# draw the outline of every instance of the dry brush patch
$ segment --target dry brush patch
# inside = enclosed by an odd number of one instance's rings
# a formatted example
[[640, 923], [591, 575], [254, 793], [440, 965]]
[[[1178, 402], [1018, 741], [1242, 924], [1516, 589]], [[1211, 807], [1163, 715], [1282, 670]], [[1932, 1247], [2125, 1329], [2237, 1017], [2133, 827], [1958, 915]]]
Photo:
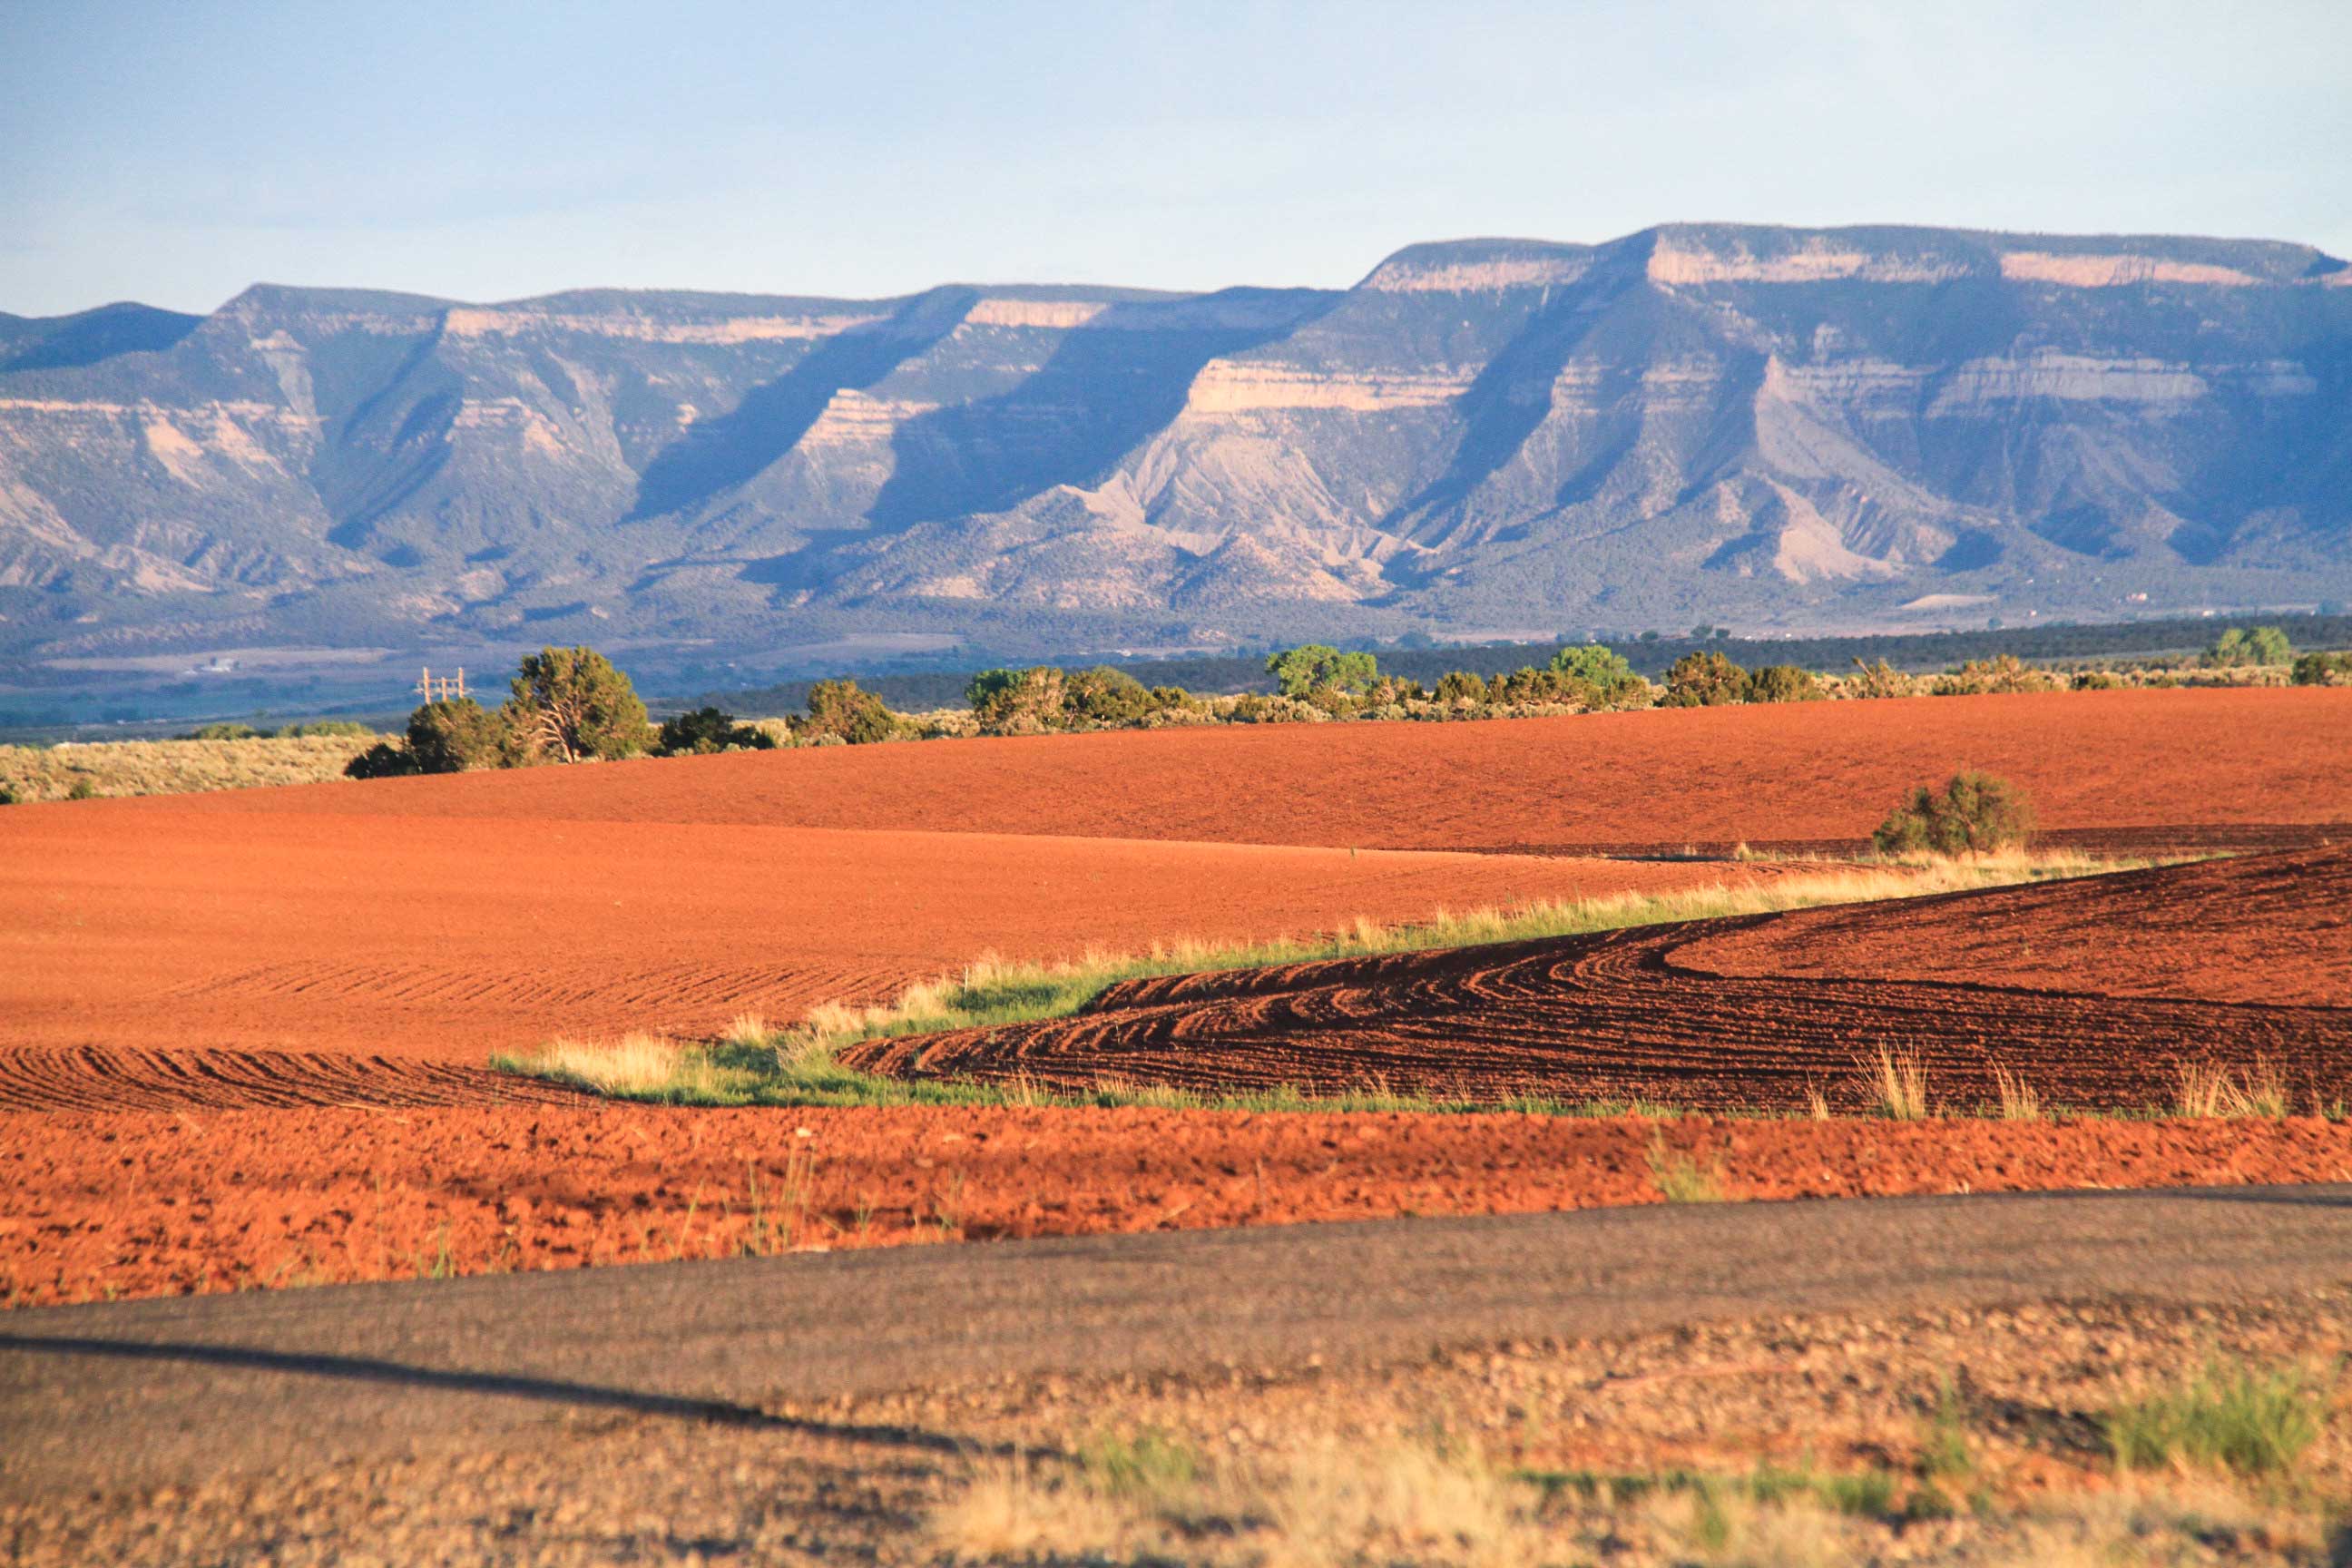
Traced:
[[340, 779], [350, 760], [374, 743], [378, 737], [337, 735], [152, 742], [104, 742], [50, 747], [0, 745], [0, 789], [20, 803], [65, 800], [81, 795], [97, 797], [169, 795], [317, 783]]
[[[932, 1538], [954, 1547], [961, 1503], [971, 1496], [1043, 1500], [1031, 1522], [1043, 1544], [1072, 1560], [1346, 1563], [1887, 1563], [1928, 1561], [1982, 1565], [2231, 1561], [2331, 1563], [2346, 1544], [2352, 1476], [2340, 1354], [2352, 1308], [2341, 1290], [2287, 1301], [2188, 1309], [2080, 1300], [1901, 1318], [1781, 1317], [1618, 1340], [1459, 1347], [1413, 1366], [1360, 1372], [1237, 1369], [1227, 1377], [1024, 1382], [968, 1402], [963, 1429], [983, 1443], [1044, 1454], [1025, 1464], [967, 1466], [966, 1486], [930, 1513]], [[1141, 1443], [1186, 1461], [1159, 1468], [1178, 1480], [1142, 1495], [1113, 1484], [1093, 1456]], [[894, 1396], [814, 1406], [807, 1414], [840, 1419], [908, 1419], [919, 1403]]]

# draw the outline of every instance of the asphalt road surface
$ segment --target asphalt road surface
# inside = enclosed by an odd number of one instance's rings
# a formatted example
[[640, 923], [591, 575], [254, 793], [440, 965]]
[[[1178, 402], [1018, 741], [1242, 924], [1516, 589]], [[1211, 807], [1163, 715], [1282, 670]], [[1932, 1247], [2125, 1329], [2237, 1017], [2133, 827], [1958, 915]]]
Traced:
[[1484, 1342], [1636, 1334], [1696, 1322], [1795, 1312], [1886, 1311], [2118, 1295], [2170, 1302], [2227, 1301], [2352, 1280], [2352, 1185], [1646, 1207], [1532, 1216], [1400, 1221], [919, 1247], [19, 1310], [0, 1317], [0, 1497], [54, 1497], [436, 1448], [528, 1445], [552, 1417], [595, 1411], [759, 1423], [761, 1402], [932, 1386], [1013, 1373], [1150, 1372], [1376, 1362]]

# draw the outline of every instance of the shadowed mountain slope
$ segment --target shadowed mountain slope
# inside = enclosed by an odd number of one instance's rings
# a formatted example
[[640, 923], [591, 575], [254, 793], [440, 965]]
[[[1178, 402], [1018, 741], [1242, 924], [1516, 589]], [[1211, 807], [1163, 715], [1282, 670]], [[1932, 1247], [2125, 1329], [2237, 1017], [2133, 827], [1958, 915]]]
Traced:
[[1206, 643], [1308, 632], [1497, 634], [1735, 618], [1759, 627], [1892, 626], [2352, 599], [2352, 271], [2309, 247], [2254, 241], [1683, 225], [1594, 246], [1485, 239], [1409, 247], [1345, 291], [1237, 289], [1200, 296], [1076, 287], [949, 287], [895, 300], [592, 290], [484, 307], [393, 293], [257, 286], [201, 320], [126, 304], [47, 321], [0, 316], [0, 657], [16, 662], [279, 642], [461, 647], [577, 636], [763, 646], [857, 628], [983, 635], [1004, 646]]

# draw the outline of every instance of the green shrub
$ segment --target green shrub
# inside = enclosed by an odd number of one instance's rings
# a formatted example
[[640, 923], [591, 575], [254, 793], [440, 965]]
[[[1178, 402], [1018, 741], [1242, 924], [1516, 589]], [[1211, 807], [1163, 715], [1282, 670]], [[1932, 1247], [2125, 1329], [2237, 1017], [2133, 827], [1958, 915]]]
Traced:
[[1328, 645], [1305, 645], [1269, 655], [1265, 667], [1275, 677], [1281, 695], [1303, 699], [1318, 688], [1327, 687], [1353, 695], [1362, 695], [1380, 678], [1375, 656], [1367, 652], [1342, 653]]
[[444, 773], [499, 767], [508, 762], [511, 741], [508, 724], [500, 715], [488, 712], [471, 698], [443, 699], [422, 705], [413, 711], [406, 725], [406, 751], [417, 773]]
[[1490, 700], [1490, 692], [1486, 681], [1474, 673], [1457, 670], [1449, 672], [1441, 678], [1434, 690], [1433, 700], [1440, 704], [1486, 706]]
[[793, 728], [795, 738], [820, 741], [829, 737], [852, 745], [891, 741], [899, 731], [898, 719], [878, 696], [860, 689], [853, 679], [817, 681], [809, 691], [807, 716], [794, 721]]
[[1929, 689], [1932, 695], [1942, 696], [2019, 693], [2054, 689], [2059, 684], [2058, 677], [2031, 666], [2013, 654], [2001, 654], [1988, 661], [1968, 661], [1959, 668], [1936, 679]]
[[66, 798], [74, 801], [80, 801], [95, 798], [97, 793], [91, 781], [88, 777], [76, 778], [67, 794]]
[[2264, 667], [2288, 664], [2294, 656], [2290, 641], [2282, 627], [2260, 626], [2246, 630], [2233, 627], [2224, 631], [2203, 655], [2203, 663], [2210, 668]]
[[732, 715], [711, 705], [674, 716], [660, 724], [654, 749], [657, 755], [669, 756], [708, 754], [732, 750], [772, 750], [776, 741], [766, 731], [737, 722]]
[[1675, 662], [1667, 672], [1665, 694], [1659, 705], [1668, 707], [1713, 706], [1744, 701], [1748, 689], [1748, 671], [1727, 656], [1715, 650], [1689, 653]]
[[2074, 690], [2104, 690], [2123, 689], [2123, 679], [2114, 672], [2105, 670], [2085, 670], [2077, 672], [2073, 679], [2072, 685]]
[[1002, 693], [1016, 685], [1022, 679], [1022, 674], [1006, 668], [993, 668], [976, 672], [967, 683], [964, 693], [966, 703], [977, 712], [982, 710]]
[[1812, 672], [1790, 665], [1759, 667], [1748, 674], [1743, 700], [1753, 703], [1775, 703], [1822, 700], [1826, 694], [1819, 679]]
[[2312, 652], [2304, 655], [2294, 663], [2291, 678], [2293, 683], [2299, 686], [2352, 685], [2352, 651], [2336, 653]]
[[422, 771], [404, 742], [379, 742], [351, 760], [344, 768], [345, 776], [360, 780], [412, 775]]
[[1895, 699], [1911, 697], [1917, 691], [1917, 681], [1909, 675], [1897, 670], [1883, 658], [1866, 666], [1858, 655], [1853, 660], [1855, 673], [1845, 678], [1845, 689], [1849, 695], [1860, 699]]
[[642, 753], [654, 737], [645, 708], [627, 678], [601, 654], [588, 647], [550, 648], [524, 658], [502, 712], [513, 742], [514, 761], [541, 756], [567, 763], [589, 759], [614, 759]]
[[259, 731], [248, 725], [238, 722], [216, 722], [207, 724], [177, 738], [191, 741], [225, 741], [259, 739]]
[[1152, 712], [1169, 712], [1172, 711], [1201, 712], [1207, 710], [1202, 700], [1185, 689], [1173, 686], [1160, 686], [1150, 689], [1150, 695]]
[[1587, 694], [1581, 698], [1587, 706], [1597, 708], [1639, 706], [1649, 699], [1648, 685], [1622, 658], [1602, 645], [1563, 647], [1554, 654], [1549, 668], [1570, 685], [1583, 689]]
[[1354, 717], [1367, 707], [1366, 699], [1341, 689], [1330, 686], [1318, 686], [1294, 700], [1301, 702], [1331, 717], [1343, 720]]
[[1135, 722], [1153, 710], [1153, 695], [1130, 675], [1107, 665], [1066, 674], [1063, 680], [1063, 720], [1067, 724], [1114, 726]]
[[1530, 667], [1494, 677], [1487, 686], [1488, 700], [1497, 705], [1515, 706], [1570, 703], [1578, 700], [1578, 691], [1563, 677], [1548, 668], [1540, 669]]
[[1874, 833], [1873, 843], [1881, 853], [1893, 855], [1927, 853], [1948, 857], [2023, 847], [2033, 823], [2030, 805], [2021, 789], [2002, 780], [1971, 770], [1957, 773], [1939, 794], [1923, 785], [1916, 788], [1907, 803], [1893, 811]]
[[1060, 728], [1064, 724], [1066, 695], [1064, 672], [1055, 668], [1041, 666], [1020, 671], [995, 669], [981, 672], [968, 684], [966, 692], [982, 732], [993, 735], [1034, 733]]
[[0, 784], [0, 807], [18, 804], [18, 797], [13, 789], [5, 784]]
[[1325, 711], [1302, 700], [1276, 695], [1247, 693], [1237, 699], [1226, 715], [1229, 721], [1240, 723], [1320, 722], [1328, 717]]

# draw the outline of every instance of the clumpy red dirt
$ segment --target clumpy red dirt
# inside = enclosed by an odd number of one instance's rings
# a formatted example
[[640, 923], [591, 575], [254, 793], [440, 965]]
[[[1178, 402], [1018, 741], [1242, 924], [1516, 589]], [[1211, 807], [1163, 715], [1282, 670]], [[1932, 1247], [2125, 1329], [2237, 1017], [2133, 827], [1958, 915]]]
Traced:
[[[2352, 973], [2344, 913], [2352, 896], [2352, 847], [2148, 870], [2047, 889], [1968, 893], [1806, 914], [1734, 918], [1570, 938], [1128, 982], [1105, 992], [1087, 1012], [1064, 1019], [868, 1042], [842, 1058], [873, 1072], [1079, 1087], [1108, 1079], [1211, 1089], [1297, 1087], [1326, 1092], [1369, 1088], [1489, 1100], [1524, 1093], [1580, 1101], [1641, 1100], [1704, 1110], [1801, 1109], [1818, 1092], [1834, 1108], [1863, 1109], [1874, 1098], [1861, 1066], [1885, 1054], [1921, 1064], [1931, 1101], [1980, 1107], [1999, 1100], [1998, 1073], [2013, 1073], [2049, 1104], [2112, 1110], [2165, 1105], [2178, 1090], [2184, 1064], [2213, 1064], [2246, 1077], [2275, 1071], [2301, 1108], [2338, 1104], [2352, 1069]], [[1965, 939], [1990, 954], [1985, 973], [1938, 948]], [[2028, 988], [2001, 968], [2005, 959], [2049, 988]], [[2210, 973], [2235, 958], [2249, 965], [2246, 976]], [[1795, 978], [1776, 972], [1781, 961], [1810, 965]]]
[[[0, 1052], [12, 1046], [339, 1051], [482, 1065], [492, 1050], [637, 1030], [709, 1037], [742, 1011], [786, 1023], [819, 1002], [875, 1003], [986, 954], [1041, 959], [1146, 949], [1160, 939], [1237, 940], [1424, 918], [1435, 908], [1738, 881], [1760, 873], [1743, 868], [1268, 847], [619, 822], [430, 821], [355, 815], [193, 814], [177, 802], [121, 801], [19, 806], [0, 813]], [[354, 808], [376, 797], [356, 784], [336, 796]], [[585, 766], [572, 771], [588, 784], [623, 770]]]
[[1971, 766], [2005, 776], [2029, 792], [2043, 828], [2108, 849], [2210, 842], [2214, 828], [2352, 823], [2352, 689], [2286, 688], [2094, 692], [1748, 706], [1490, 721], [1247, 726], [823, 749], [224, 794], [193, 799], [192, 808], [213, 814], [365, 811], [388, 817], [506, 817], [929, 830], [1396, 848], [1580, 848], [1674, 852], [1685, 844], [1860, 842], [1911, 787]]
[[1586, 1120], [1507, 1115], [1249, 1115], [1121, 1110], [709, 1110], [543, 1105], [403, 1112], [289, 1110], [190, 1114], [0, 1114], [0, 1293], [18, 1304], [832, 1247], [1391, 1216], [1544, 1211], [1657, 1201], [1653, 1150], [1684, 1157], [1736, 1197], [1773, 1198], [2118, 1186], [2341, 1181], [2352, 1177], [2352, 1126], [2316, 1120], [2162, 1122], [2086, 1121], [2047, 1123]]

